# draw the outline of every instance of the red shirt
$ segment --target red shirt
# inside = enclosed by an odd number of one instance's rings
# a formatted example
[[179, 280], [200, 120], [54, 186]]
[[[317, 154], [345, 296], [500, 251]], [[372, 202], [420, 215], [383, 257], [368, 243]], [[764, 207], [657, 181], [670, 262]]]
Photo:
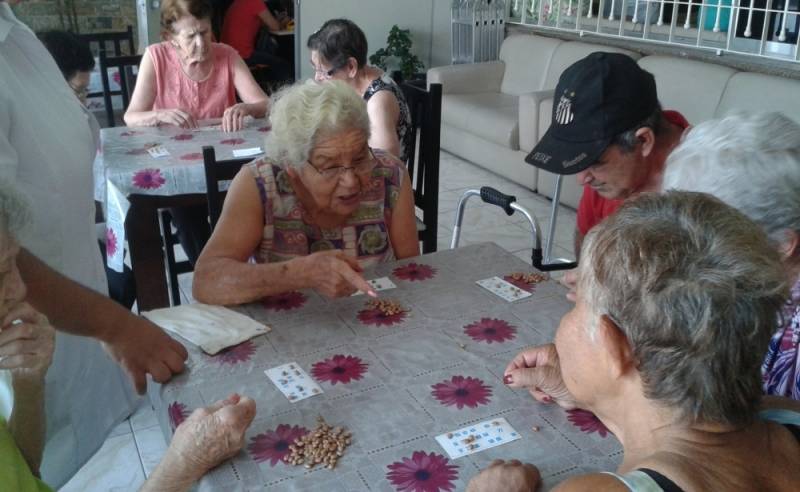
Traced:
[[259, 15], [267, 8], [263, 0], [234, 0], [226, 12], [221, 35], [221, 42], [232, 46], [240, 55], [245, 60], [251, 56], [254, 50], [257, 34], [263, 23]]
[[[624, 200], [617, 200], [607, 199], [603, 197], [588, 185], [585, 185], [579, 204], [577, 214], [577, 227], [580, 234], [585, 236], [591, 229], [606, 217], [612, 214], [617, 210]], [[690, 124], [683, 115], [676, 111], [666, 110], [662, 114], [667, 121], [684, 129], [688, 128]]]

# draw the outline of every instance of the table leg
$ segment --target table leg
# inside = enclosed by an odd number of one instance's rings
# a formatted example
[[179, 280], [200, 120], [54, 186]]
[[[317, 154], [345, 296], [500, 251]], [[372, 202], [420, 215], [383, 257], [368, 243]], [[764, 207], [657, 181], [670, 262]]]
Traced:
[[138, 311], [143, 311], [170, 306], [166, 279], [166, 275], [158, 217], [158, 209], [154, 203], [131, 196], [129, 200], [131, 204], [126, 221], [126, 229], [131, 259], [131, 264], [136, 284]]

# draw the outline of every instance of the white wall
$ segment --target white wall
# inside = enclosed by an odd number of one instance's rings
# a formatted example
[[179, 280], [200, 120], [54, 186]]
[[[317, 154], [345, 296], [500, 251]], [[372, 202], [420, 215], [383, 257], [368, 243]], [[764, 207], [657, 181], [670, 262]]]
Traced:
[[299, 11], [299, 28], [298, 32], [300, 77], [304, 79], [312, 76], [306, 44], [309, 35], [318, 29], [328, 19], [342, 17], [347, 18], [359, 25], [366, 34], [370, 55], [385, 45], [389, 31], [394, 24], [403, 29], [410, 29], [413, 42], [412, 50], [421, 60], [427, 69], [433, 66], [450, 64], [450, 0], [296, 0], [296, 16]]

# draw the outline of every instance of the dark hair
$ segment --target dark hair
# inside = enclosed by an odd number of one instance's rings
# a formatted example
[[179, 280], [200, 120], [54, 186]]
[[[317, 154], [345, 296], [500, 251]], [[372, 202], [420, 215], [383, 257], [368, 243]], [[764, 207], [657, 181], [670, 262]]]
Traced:
[[317, 51], [324, 59], [334, 67], [340, 67], [345, 65], [350, 57], [355, 59], [359, 69], [366, 65], [368, 47], [365, 33], [354, 23], [347, 19], [331, 19], [324, 23], [322, 27], [308, 38], [307, 47], [311, 50]]
[[76, 35], [66, 31], [52, 30], [39, 33], [38, 37], [53, 57], [66, 80], [70, 80], [79, 72], [91, 72], [94, 68], [95, 64], [95, 60], [87, 43]]
[[185, 16], [191, 16], [199, 20], [207, 19], [211, 22], [213, 11], [212, 5], [209, 0], [162, 0], [161, 5], [160, 17], [161, 31], [162, 38], [166, 40], [173, 34], [172, 24]]
[[639, 141], [636, 135], [637, 131], [642, 128], [650, 128], [657, 137], [664, 128], [664, 123], [663, 112], [659, 103], [653, 112], [640, 122], [628, 130], [623, 132], [615, 137], [610, 144], [617, 145], [623, 153], [629, 153], [634, 150]]

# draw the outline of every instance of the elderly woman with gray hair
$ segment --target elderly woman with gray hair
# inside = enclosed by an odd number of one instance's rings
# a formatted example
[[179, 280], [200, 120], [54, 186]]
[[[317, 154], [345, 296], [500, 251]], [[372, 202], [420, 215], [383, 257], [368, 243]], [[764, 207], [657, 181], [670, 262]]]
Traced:
[[[679, 189], [709, 193], [736, 208], [762, 227], [780, 255], [791, 290], [789, 298], [783, 306], [762, 367], [764, 389], [766, 393], [800, 400], [800, 269], [800, 125], [779, 113], [756, 113], [751, 115], [738, 114], [718, 120], [708, 121], [693, 128], [668, 159], [664, 181], [664, 189]], [[752, 348], [760, 354], [766, 346]]]
[[348, 296], [357, 290], [376, 295], [360, 273], [363, 268], [382, 262], [419, 255], [413, 198], [409, 176], [402, 163], [387, 152], [369, 148], [370, 125], [365, 102], [343, 82], [335, 81], [328, 84], [300, 83], [276, 95], [270, 118], [272, 128], [265, 144], [266, 156], [245, 166], [232, 182], [218, 223], [196, 266], [193, 287], [194, 297], [201, 302], [226, 305], [243, 303], [297, 289], [312, 288], [329, 297]]
[[[584, 241], [574, 308], [562, 318], [553, 344], [527, 349], [515, 357], [506, 369], [504, 381], [511, 387], [528, 389], [538, 401], [591, 410], [613, 432], [623, 446], [623, 460], [615, 473], [605, 472], [572, 477], [557, 486], [560, 491], [756, 490], [791, 491], [800, 483], [800, 403], [789, 399], [762, 396], [760, 370], [762, 354], [752, 348], [767, 344], [788, 289], [779, 254], [757, 225], [739, 212], [706, 194], [673, 191], [662, 194], [645, 194], [624, 204], [618, 212], [593, 229]], [[468, 492], [534, 490], [539, 480], [538, 469], [518, 462], [495, 462], [471, 482]]]

